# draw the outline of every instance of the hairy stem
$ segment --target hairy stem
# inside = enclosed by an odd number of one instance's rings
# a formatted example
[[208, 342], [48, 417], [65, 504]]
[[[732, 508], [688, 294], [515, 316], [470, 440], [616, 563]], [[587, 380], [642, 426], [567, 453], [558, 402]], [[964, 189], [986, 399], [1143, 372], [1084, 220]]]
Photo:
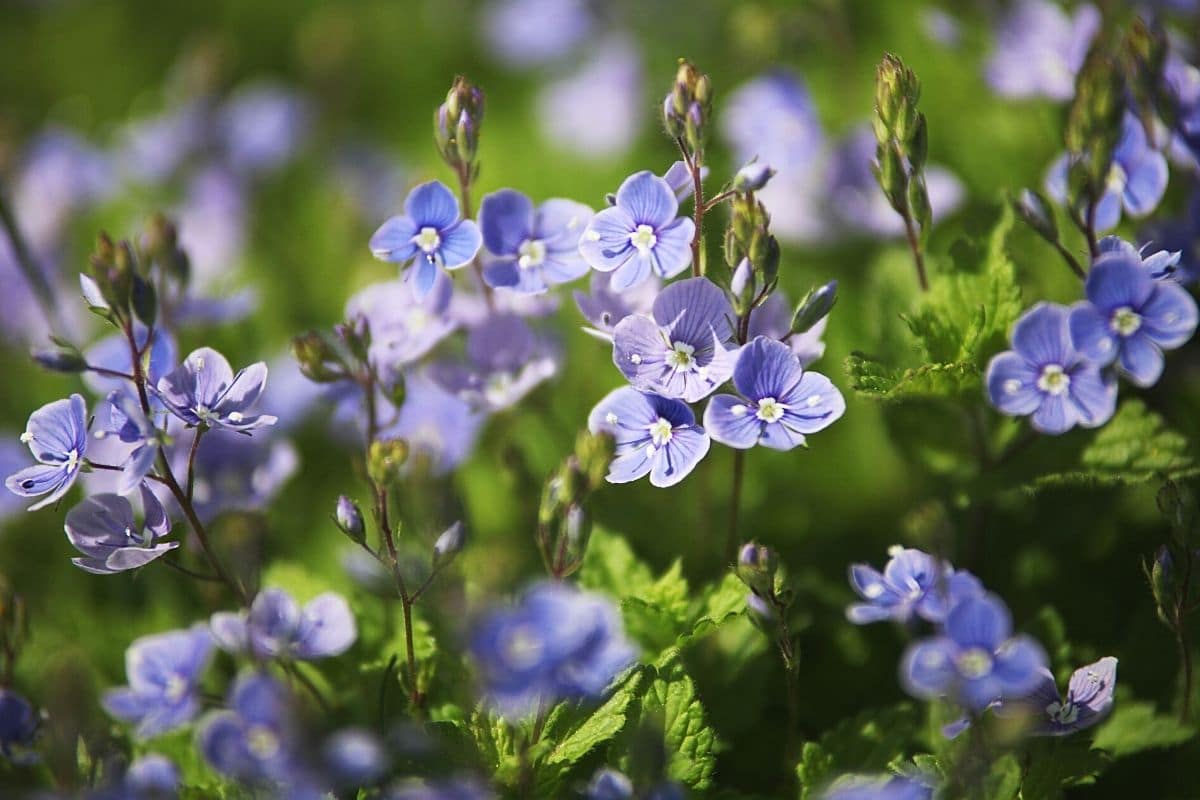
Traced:
[[925, 263], [923, 250], [918, 232], [910, 213], [906, 213], [902, 215], [904, 222], [907, 241], [914, 258], [919, 284], [922, 291], [929, 291], [929, 285]]
[[681, 136], [676, 141], [693, 182], [694, 218], [695, 232], [691, 243], [692, 257], [692, 273], [694, 277], [700, 277], [704, 272], [703, 264], [701, 260], [701, 247], [703, 236], [703, 219], [706, 208], [703, 196], [700, 158], [698, 154], [691, 154]]
[[20, 230], [12, 210], [7, 201], [4, 191], [0, 188], [0, 222], [8, 237], [18, 266], [33, 292], [51, 328], [56, 327], [57, 319], [57, 309], [53, 289], [45, 275], [38, 266]]

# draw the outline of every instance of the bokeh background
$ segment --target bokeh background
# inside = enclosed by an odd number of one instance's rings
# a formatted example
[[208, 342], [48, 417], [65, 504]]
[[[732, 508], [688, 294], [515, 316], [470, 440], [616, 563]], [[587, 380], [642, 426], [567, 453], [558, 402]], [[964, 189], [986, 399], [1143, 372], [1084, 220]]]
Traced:
[[[478, 195], [511, 185], [536, 198], [563, 196], [599, 207], [625, 176], [639, 169], [665, 170], [677, 156], [657, 121], [659, 104], [683, 55], [712, 75], [719, 118], [738, 111], [727, 102], [745, 83], [782, 68], [807, 85], [819, 126], [811, 152], [831, 152], [871, 116], [875, 65], [884, 51], [898, 52], [922, 79], [932, 161], [955, 175], [961, 190], [932, 238], [931, 259], [949, 263], [957, 239], [993, 224], [1007, 192], [1038, 184], [1060, 146], [1064, 108], [1045, 99], [1017, 102], [996, 95], [983, 75], [1004, 3], [681, 1], [562, 3], [517, 48], [501, 4], [457, 0], [333, 3], [270, 0], [191, 3], [11, 0], [0, 5], [0, 170], [5, 194], [55, 285], [65, 313], [53, 328], [82, 346], [98, 336], [98, 321], [78, 311], [74, 281], [99, 230], [133, 237], [159, 209], [175, 217], [208, 297], [241, 299], [253, 310], [239, 319], [185, 328], [179, 350], [211, 344], [238, 365], [265, 358], [273, 367], [267, 410], [283, 415], [308, 391], [285, 359], [290, 336], [340, 321], [347, 297], [367, 284], [394, 276], [395, 267], [371, 259], [366, 240], [418, 181], [453, 178], [432, 148], [431, 115], [456, 74], [467, 75], [488, 93]], [[799, 452], [749, 454], [742, 532], [778, 548], [796, 581], [802, 618], [802, 735], [812, 737], [844, 717], [900, 699], [894, 668], [904, 640], [888, 627], [856, 628], [844, 622], [847, 563], [882, 560], [889, 544], [929, 544], [933, 504], [945, 509], [951, 554], [1007, 599], [1017, 619], [1053, 647], [1069, 638], [1073, 661], [1118, 654], [1121, 689], [1168, 706], [1177, 694], [1177, 662], [1170, 633], [1157, 622], [1141, 566], [1166, 535], [1149, 488], [1022, 492], [1019, 477], [1078, 448], [1077, 434], [1038, 443], [978, 501], [973, 467], [850, 390], [841, 362], [854, 349], [883, 354], [903, 336], [899, 316], [916, 292], [904, 242], [875, 230], [848, 230], [784, 241], [781, 284], [791, 298], [835, 277], [841, 287], [818, 368], [848, 395], [846, 417]], [[541, 570], [532, 535], [541, 482], [570, 448], [593, 403], [622, 381], [605, 346], [586, 336], [568, 291], [552, 321], [566, 351], [563, 370], [514, 410], [490, 418], [471, 457], [453, 476], [409, 487], [402, 512], [413, 536], [427, 538], [461, 515], [473, 536], [459, 567], [478, 595], [513, 590]], [[195, 589], [164, 569], [112, 577], [87, 576], [72, 567], [58, 512], [29, 513], [8, 497], [0, 499], [0, 573], [29, 603], [33, 634], [17, 676], [42, 705], [92, 731], [108, 727], [95, 693], [123, 680], [123, 650], [132, 639], [197, 617]], [[335, 588], [350, 585], [341, 563], [346, 544], [328, 518], [337, 494], [356, 489], [348, 442], [330, 434], [327, 409], [318, 405], [278, 434], [296, 460], [264, 512], [223, 516], [217, 536], [231, 551], [298, 570]], [[690, 581], [707, 581], [722, 573], [731, 450], [717, 449], [680, 487], [664, 492], [644, 484], [606, 488], [596, 501], [597, 523], [625, 535], [639, 555], [660, 568], [680, 556]], [[778, 663], [760, 656], [731, 674], [697, 669], [704, 699], [726, 746], [717, 766], [721, 784], [772, 793], [784, 715]], [[44, 343], [47, 327], [6, 250], [0, 257], [4, 346], [0, 347], [0, 459], [24, 464], [17, 438], [31, 409], [79, 388], [73, 377], [43, 373], [29, 359], [29, 347]], [[1123, 761], [1083, 796], [1194, 797], [1198, 744]], [[1200, 427], [1200, 360], [1195, 345], [1173, 356], [1169, 376], [1144, 398], [1193, 440]], [[1020, 229], [1009, 242], [1027, 296], [1071, 302], [1078, 287], [1048, 248]], [[730, 174], [744, 155], [718, 134], [709, 159], [717, 183]], [[1190, 186], [1174, 175], [1164, 209], [1181, 208]], [[946, 437], [958, 436], [958, 421], [947, 418]], [[818, 176], [811, 197], [823, 203]]]

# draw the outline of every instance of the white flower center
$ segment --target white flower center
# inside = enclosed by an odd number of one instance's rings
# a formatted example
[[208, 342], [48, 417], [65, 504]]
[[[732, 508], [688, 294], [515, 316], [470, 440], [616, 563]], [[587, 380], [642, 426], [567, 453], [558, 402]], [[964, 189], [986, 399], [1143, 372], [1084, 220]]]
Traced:
[[164, 695], [168, 702], [175, 704], [179, 703], [186, 695], [188, 688], [188, 683], [183, 677], [177, 674], [172, 674], [168, 676], [164, 689]]
[[1142, 319], [1140, 315], [1127, 306], [1123, 306], [1115, 310], [1112, 315], [1110, 321], [1110, 326], [1111, 330], [1121, 336], [1128, 337], [1134, 333], [1141, 327]]
[[423, 227], [413, 240], [416, 245], [426, 254], [431, 254], [439, 249], [441, 242], [441, 238], [437, 229], [432, 227]]
[[756, 414], [757, 418], [765, 422], [770, 423], [776, 422], [784, 416], [786, 406], [771, 396], [759, 400]]
[[507, 372], [498, 372], [487, 376], [483, 392], [485, 398], [491, 405], [500, 405], [504, 403], [514, 382], [514, 376]]
[[545, 261], [546, 253], [546, 248], [543, 240], [525, 240], [519, 247], [518, 254], [519, 252], [518, 265], [523, 269], [527, 269], [539, 266]]
[[246, 740], [248, 748], [254, 756], [260, 760], [266, 760], [271, 758], [279, 752], [280, 746], [279, 740], [275, 733], [265, 726], [257, 725], [252, 727], [247, 731]]
[[543, 650], [543, 644], [535, 629], [528, 625], [520, 625], [513, 629], [503, 647], [505, 658], [513, 666], [519, 669], [527, 668], [536, 664], [540, 658]]
[[1068, 725], [1074, 723], [1077, 719], [1079, 715], [1078, 707], [1071, 702], [1063, 703], [1056, 701], [1046, 706], [1045, 710], [1051, 721], [1059, 724]]
[[641, 255], [646, 255], [654, 248], [657, 242], [657, 237], [653, 228], [649, 225], [641, 224], [637, 228], [629, 237], [630, 241], [638, 250]]
[[667, 363], [675, 369], [681, 371], [692, 371], [696, 366], [694, 355], [695, 349], [692, 345], [682, 341], [675, 341], [667, 353], [666, 359]]
[[658, 420], [650, 424], [648, 428], [654, 447], [661, 447], [668, 443], [672, 438], [673, 434], [673, 426], [671, 422], [661, 416]]
[[1063, 395], [1069, 388], [1071, 380], [1060, 364], [1048, 364], [1043, 369], [1037, 381], [1037, 389], [1054, 396]]
[[80, 460], [78, 450], [72, 449], [68, 454], [66, 466], [68, 471], [72, 471], [76, 469]]
[[197, 417], [202, 421], [206, 422], [212, 416], [212, 412], [205, 404], [198, 404], [194, 410]]
[[975, 647], [967, 650], [957, 657], [957, 668], [961, 675], [968, 679], [977, 679], [982, 678], [990, 674], [993, 668], [993, 659], [991, 654], [982, 648]]
[[1123, 192], [1128, 180], [1127, 174], [1121, 165], [1113, 160], [1106, 181], [1106, 186], [1110, 191], [1119, 193]]

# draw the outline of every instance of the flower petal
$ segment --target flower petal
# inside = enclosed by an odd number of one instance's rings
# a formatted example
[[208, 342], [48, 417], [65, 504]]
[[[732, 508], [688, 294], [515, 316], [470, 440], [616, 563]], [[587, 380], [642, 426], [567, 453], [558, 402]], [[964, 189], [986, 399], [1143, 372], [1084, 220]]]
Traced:
[[1065, 365], [1072, 361], [1073, 349], [1070, 342], [1068, 319], [1068, 311], [1064, 306], [1043, 302], [1035, 305], [1016, 322], [1012, 336], [1013, 350], [1030, 362], [1036, 365], [1054, 364]]
[[1140, 332], [1123, 339], [1119, 359], [1120, 371], [1129, 378], [1132, 383], [1143, 388], [1153, 386], [1160, 379], [1164, 366], [1164, 357], [1161, 349], [1147, 336]]
[[708, 434], [698, 426], [685, 429], [676, 429], [667, 445], [661, 448], [653, 459], [650, 481], [652, 485], [663, 488], [675, 485], [684, 479], [706, 455], [710, 447], [710, 440]]
[[482, 244], [482, 238], [476, 223], [471, 220], [464, 220], [450, 228], [442, 230], [440, 247], [438, 253], [446, 269], [453, 270], [467, 265], [474, 259]]
[[1194, 334], [1197, 327], [1198, 313], [1196, 300], [1181, 286], [1173, 283], [1160, 282], [1156, 284], [1155, 290], [1147, 302], [1141, 309], [1143, 328], [1147, 336], [1164, 349], [1173, 349], [1185, 344]]
[[962, 648], [978, 647], [991, 653], [1011, 635], [1011, 618], [1007, 609], [999, 600], [988, 594], [978, 597], [965, 598], [954, 607], [947, 616], [945, 627], [946, 634]]
[[1085, 286], [1085, 291], [1089, 301], [1106, 317], [1119, 308], [1140, 309], [1149, 299], [1157, 284], [1144, 267], [1139, 256], [1110, 255], [1099, 259], [1090, 270]]
[[954, 665], [957, 649], [953, 641], [945, 637], [937, 637], [917, 642], [910, 646], [902, 658], [900, 673], [901, 681], [909, 693], [922, 699], [931, 699], [945, 695], [953, 686], [957, 677]]
[[452, 225], [459, 218], [459, 209], [458, 200], [450, 190], [439, 181], [431, 181], [415, 187], [408, 195], [405, 201], [405, 210], [414, 227], [414, 236], [421, 228], [432, 227], [440, 232]]
[[724, 445], [738, 449], [749, 449], [758, 442], [762, 423], [755, 415], [753, 410], [743, 398], [727, 394], [717, 394], [710, 399], [704, 415], [704, 426], [712, 439]]
[[624, 264], [637, 252], [630, 240], [631, 235], [637, 227], [629, 213], [618, 207], [612, 207], [601, 211], [595, 215], [585, 228], [579, 243], [579, 250], [584, 259], [595, 269], [602, 272], [611, 272]]
[[670, 185], [662, 178], [649, 171], [642, 171], [627, 177], [618, 190], [616, 198], [617, 206], [625, 210], [631, 217], [636, 225], [648, 225], [657, 230], [672, 220], [676, 215], [678, 208], [678, 201]]
[[342, 596], [332, 592], [320, 594], [304, 606], [295, 651], [298, 657], [308, 659], [336, 656], [346, 651], [356, 641], [357, 635], [354, 617], [346, 601]]
[[380, 260], [396, 263], [403, 263], [412, 258], [419, 251], [414, 239], [419, 231], [408, 216], [394, 216], [385, 221], [370, 238], [369, 246], [374, 257]]
[[992, 358], [989, 364], [985, 380], [990, 401], [1000, 411], [1011, 416], [1022, 416], [1032, 414], [1042, 402], [1042, 394], [1036, 387], [1038, 374], [1022, 356], [1013, 351], [1005, 351]]
[[1031, 424], [1034, 429], [1042, 433], [1050, 435], [1059, 435], [1072, 428], [1079, 421], [1075, 405], [1069, 402], [1065, 396], [1045, 394], [1042, 398], [1040, 405], [1031, 417]]
[[488, 251], [496, 255], [516, 255], [521, 244], [531, 238], [534, 225], [534, 210], [532, 201], [522, 193], [512, 189], [502, 189], [485, 196], [481, 202], [478, 218], [483, 242]]
[[1075, 408], [1078, 424], [1086, 428], [1098, 427], [1108, 421], [1112, 416], [1115, 410], [1117, 395], [1117, 381], [1110, 370], [1102, 370], [1095, 365], [1085, 362], [1071, 372], [1071, 384], [1069, 388], [1069, 396]]
[[1086, 301], [1082, 301], [1071, 307], [1069, 322], [1070, 333], [1073, 345], [1080, 354], [1102, 366], [1110, 364], [1116, 357], [1118, 352], [1118, 340], [1111, 328], [1108, 317], [1091, 303]]
[[684, 271], [692, 262], [691, 244], [695, 231], [694, 221], [687, 217], [680, 217], [658, 231], [656, 243], [652, 251], [654, 265], [653, 270], [661, 278], [670, 278]]
[[678, 281], [667, 286], [654, 301], [651, 313], [660, 326], [670, 326], [670, 337], [672, 341], [684, 341], [698, 348], [709, 344], [714, 334], [719, 342], [728, 342], [733, 336], [732, 320], [734, 313], [728, 299], [723, 291], [707, 278], [697, 277]]
[[1134, 217], [1144, 217], [1155, 210], [1166, 191], [1169, 175], [1168, 164], [1163, 154], [1153, 150], [1148, 150], [1128, 174], [1122, 197], [1125, 210]]

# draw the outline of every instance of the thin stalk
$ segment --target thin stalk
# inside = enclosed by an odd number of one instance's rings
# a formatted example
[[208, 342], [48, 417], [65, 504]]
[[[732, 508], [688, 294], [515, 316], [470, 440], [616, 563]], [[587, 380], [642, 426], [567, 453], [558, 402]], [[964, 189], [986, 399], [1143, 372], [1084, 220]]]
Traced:
[[910, 214], [902, 214], [904, 220], [906, 237], [915, 262], [920, 287], [922, 291], [929, 291], [929, 285], [923, 251], [918, 233]]
[[17, 264], [31, 288], [50, 326], [54, 327], [57, 321], [57, 309], [53, 289], [45, 275], [38, 267], [17, 223], [14, 213], [8, 203], [4, 192], [0, 189], [0, 221], [10, 241]]
[[701, 246], [703, 235], [703, 219], [706, 208], [704, 201], [702, 188], [701, 167], [698, 154], [694, 155], [689, 151], [682, 137], [677, 137], [676, 142], [693, 181], [694, 219], [695, 232], [691, 243], [692, 257], [692, 273], [694, 277], [700, 277], [704, 272], [701, 260]]
[[1184, 563], [1184, 575], [1175, 611], [1175, 625], [1176, 641], [1183, 671], [1183, 695], [1180, 718], [1184, 724], [1190, 723], [1193, 679], [1193, 664], [1187, 622], [1186, 601], [1189, 595], [1193, 569], [1193, 557], [1191, 549], [1185, 545], [1183, 551], [1185, 556]]
[[[470, 165], [465, 165], [457, 170], [462, 210], [464, 219], [470, 219], [473, 213], [471, 193]], [[489, 311], [494, 311], [495, 305], [492, 288], [485, 282], [481, 262], [477, 254], [472, 260], [472, 268], [478, 282], [484, 293], [484, 297]]]
[[187, 464], [186, 483], [186, 496], [189, 502], [193, 502], [195, 475], [195, 463], [202, 435], [207, 431], [207, 426], [202, 424], [195, 429], [195, 433], [189, 451]]
[[215, 575], [198, 572], [184, 566], [175, 561], [165, 558], [161, 560], [165, 565], [174, 570], [197, 580], [220, 583], [221, 579]]
[[1074, 274], [1081, 280], [1086, 280], [1087, 274], [1078, 261], [1060, 242], [1054, 241], [1052, 244]]

